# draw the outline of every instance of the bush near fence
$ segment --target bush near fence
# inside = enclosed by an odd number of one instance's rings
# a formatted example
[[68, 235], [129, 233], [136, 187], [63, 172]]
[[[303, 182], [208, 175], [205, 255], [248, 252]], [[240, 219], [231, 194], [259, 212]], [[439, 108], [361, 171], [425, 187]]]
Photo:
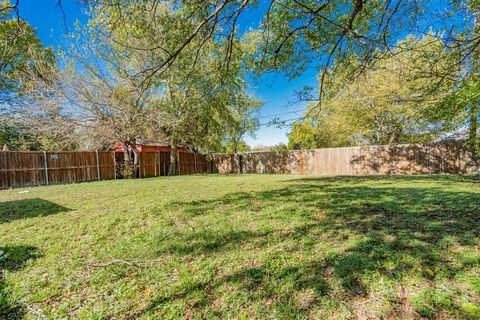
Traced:
[[214, 155], [214, 172], [223, 173], [263, 173], [313, 175], [366, 175], [411, 174], [445, 173], [462, 174], [475, 172], [478, 168], [469, 151], [462, 143], [452, 141], [443, 143], [422, 144], [369, 146], [285, 151], [249, 152], [235, 155], [229, 154], [220, 154]]
[[[118, 165], [123, 158], [123, 154], [119, 153], [103, 151], [61, 152], [30, 152], [0, 151], [0, 188], [18, 187], [59, 184], [117, 179], [118, 175]], [[170, 156], [169, 152], [141, 152], [138, 174], [140, 178], [163, 176], [168, 174]], [[180, 152], [179, 156], [178, 167], [180, 174], [206, 173], [211, 171], [211, 165], [204, 155]]]

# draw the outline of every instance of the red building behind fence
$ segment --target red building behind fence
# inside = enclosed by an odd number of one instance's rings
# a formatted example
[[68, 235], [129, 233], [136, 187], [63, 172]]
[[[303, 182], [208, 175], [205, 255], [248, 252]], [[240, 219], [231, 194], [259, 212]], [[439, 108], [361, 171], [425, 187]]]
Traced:
[[[136, 145], [136, 149], [141, 152], [170, 152], [171, 148], [169, 145], [158, 143], [144, 143], [142, 144], [138, 144]], [[116, 144], [115, 147], [115, 152], [121, 153], [125, 152], [123, 148], [120, 144]], [[176, 150], [180, 153], [188, 153], [188, 150], [184, 147], [179, 146]]]

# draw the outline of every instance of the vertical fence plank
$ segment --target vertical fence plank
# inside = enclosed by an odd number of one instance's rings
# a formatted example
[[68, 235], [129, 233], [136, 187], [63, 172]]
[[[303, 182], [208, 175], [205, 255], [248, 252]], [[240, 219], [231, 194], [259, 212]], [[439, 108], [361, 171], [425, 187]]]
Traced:
[[113, 163], [113, 175], [114, 179], [118, 178], [116, 176], [116, 158], [115, 151], [112, 151]]
[[[307, 150], [296, 150], [281, 152], [248, 152], [243, 154], [249, 173], [275, 173], [329, 175], [340, 175], [344, 174], [353, 175], [404, 174], [447, 173], [472, 173], [479, 169], [469, 151], [461, 143], [450, 142], [446, 143], [401, 145], [369, 146]], [[213, 158], [216, 173], [238, 173], [236, 159], [226, 154], [216, 154]]]
[[[300, 150], [279, 152], [254, 152], [242, 154], [245, 172], [254, 173], [273, 173], [329, 175], [392, 174], [449, 173], [472, 173], [479, 169], [469, 151], [459, 143], [445, 143], [406, 145], [337, 148], [331, 149]], [[96, 152], [28, 152], [0, 151], [0, 188], [19, 187], [43, 184], [47, 185], [98, 180], [116, 179], [117, 163], [115, 152]], [[177, 166], [179, 174], [206, 172], [211, 173], [239, 172], [238, 158], [230, 155], [215, 155], [208, 161], [205, 156], [192, 153], [182, 153], [177, 156]], [[139, 177], [167, 175], [169, 156], [169, 152], [140, 152], [138, 162]]]
[[142, 154], [143, 153], [139, 152], [138, 157], [138, 177], [141, 178], [142, 178], [142, 167], [143, 161], [141, 160], [142, 156]]
[[97, 177], [97, 181], [100, 181], [100, 169], [99, 156], [98, 151], [97, 149], [95, 153], [96, 159], [96, 167]]
[[48, 170], [48, 163], [47, 154], [45, 150], [43, 153], [44, 157], [44, 161], [45, 175], [45, 184], [48, 185], [49, 185]]
[[196, 157], [196, 153], [193, 154], [194, 160], [194, 173], [197, 173], [197, 166]]
[[180, 157], [181, 155], [178, 151], [178, 147], [175, 151], [177, 156], [176, 161], [177, 161], [176, 163], [178, 174], [181, 175], [181, 161]]

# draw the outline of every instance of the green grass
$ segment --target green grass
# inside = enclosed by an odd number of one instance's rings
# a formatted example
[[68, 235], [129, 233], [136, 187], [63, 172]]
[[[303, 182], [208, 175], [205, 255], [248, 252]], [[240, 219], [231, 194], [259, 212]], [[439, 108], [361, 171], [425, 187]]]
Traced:
[[0, 318], [46, 318], [105, 319], [115, 318], [142, 319], [296, 319], [391, 318], [480, 319], [480, 184], [471, 177], [439, 176], [322, 178], [276, 175], [248, 175], [228, 176], [212, 175], [208, 176], [188, 176], [43, 187], [0, 191], [0, 249], [6, 253], [0, 260]]

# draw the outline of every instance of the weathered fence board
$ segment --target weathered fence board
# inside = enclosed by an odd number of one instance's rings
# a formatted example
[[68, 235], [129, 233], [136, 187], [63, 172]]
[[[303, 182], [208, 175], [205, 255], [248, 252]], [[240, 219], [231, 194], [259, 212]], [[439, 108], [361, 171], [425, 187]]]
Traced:
[[43, 152], [0, 152], [0, 188], [14, 187], [28, 185], [38, 185], [45, 184], [45, 158]]
[[162, 175], [159, 169], [159, 152], [141, 152], [140, 155], [140, 160], [139, 175], [141, 178], [156, 177]]
[[[143, 178], [169, 175], [168, 174], [170, 163], [170, 153], [166, 152], [140, 152], [140, 176]], [[200, 154], [180, 152], [178, 158], [178, 170], [179, 174], [184, 174], [205, 173], [209, 172], [208, 162], [205, 156]]]
[[442, 143], [380, 146], [371, 146], [336, 148], [303, 150], [262, 152], [249, 152], [237, 155], [221, 154], [214, 155], [214, 172], [225, 173], [272, 173], [326, 175], [370, 175], [393, 174], [450, 173], [458, 174], [475, 172], [478, 168], [473, 160], [470, 152], [460, 143], [451, 141]]
[[[123, 158], [123, 154], [104, 151], [60, 152], [30, 152], [0, 151], [0, 188], [32, 186], [70, 183], [113, 179], [117, 177], [119, 165]], [[140, 152], [140, 163], [138, 173], [140, 178], [163, 176], [168, 174], [170, 162], [170, 152]], [[203, 173], [209, 172], [210, 166], [204, 155], [189, 153], [179, 153], [179, 161], [178, 165], [180, 174]]]
[[[167, 176], [170, 168], [170, 152], [150, 152], [140, 152], [139, 177], [144, 178], [162, 176]], [[194, 153], [190, 153], [180, 152], [178, 156], [177, 169], [180, 175], [181, 174], [207, 173], [211, 171], [211, 167], [210, 162], [206, 159], [205, 155]], [[117, 153], [116, 158], [118, 163], [119, 162], [123, 161], [123, 153]]]
[[[356, 147], [268, 152], [254, 152], [235, 155], [220, 154], [214, 155], [213, 161], [208, 161], [204, 155], [180, 152], [178, 160], [178, 170], [180, 174], [205, 173], [213, 172], [226, 173], [270, 173], [332, 175], [412, 174], [429, 173], [472, 173], [478, 169], [469, 151], [460, 143], [448, 142], [449, 143]], [[0, 188], [31, 186], [115, 179], [118, 172], [119, 164], [123, 159], [123, 154], [103, 151], [73, 152], [25, 152], [3, 151], [0, 154]], [[139, 178], [166, 176], [169, 170], [170, 156], [169, 152], [140, 152]]]
[[[112, 153], [100, 151], [98, 152], [46, 152], [48, 177], [48, 184], [57, 184], [103, 180], [107, 180], [114, 179], [114, 162]], [[47, 184], [46, 182], [41, 184]]]

